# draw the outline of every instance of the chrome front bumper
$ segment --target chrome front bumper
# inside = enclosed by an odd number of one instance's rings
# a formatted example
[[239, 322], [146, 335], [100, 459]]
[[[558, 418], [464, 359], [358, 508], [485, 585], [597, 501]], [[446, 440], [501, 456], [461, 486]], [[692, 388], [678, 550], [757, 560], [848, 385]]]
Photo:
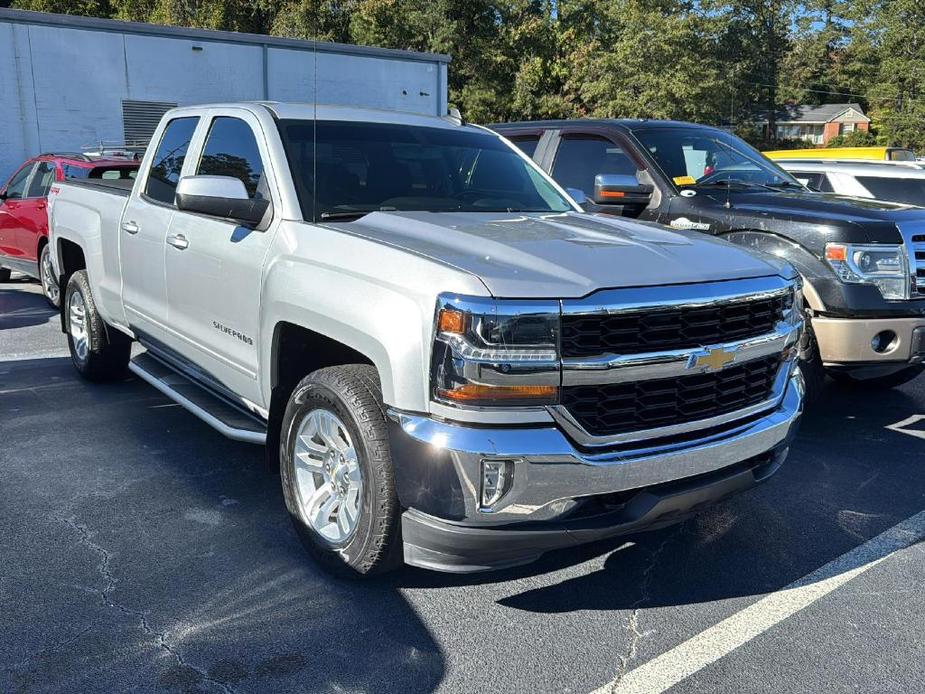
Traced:
[[[389, 412], [392, 454], [395, 465], [397, 489], [402, 506], [432, 517], [469, 526], [489, 527], [530, 521], [549, 522], [567, 517], [585, 498], [654, 486], [718, 471], [788, 445], [795, 434], [803, 407], [804, 384], [798, 368], [791, 373], [782, 397], [774, 409], [708, 432], [700, 438], [646, 443], [645, 449], [636, 444], [589, 452], [581, 450], [556, 425], [535, 425], [525, 428], [507, 428], [466, 426], [393, 410]], [[514, 472], [511, 490], [488, 511], [479, 507], [481, 462], [486, 459], [513, 461]]]

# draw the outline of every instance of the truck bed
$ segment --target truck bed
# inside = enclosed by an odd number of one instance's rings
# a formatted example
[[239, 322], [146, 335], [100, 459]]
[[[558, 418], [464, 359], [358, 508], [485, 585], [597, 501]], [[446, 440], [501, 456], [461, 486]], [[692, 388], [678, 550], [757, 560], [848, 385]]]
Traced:
[[64, 184], [90, 188], [96, 190], [100, 190], [127, 197], [131, 191], [135, 183], [135, 179], [101, 179], [103, 178], [91, 179], [65, 179]]

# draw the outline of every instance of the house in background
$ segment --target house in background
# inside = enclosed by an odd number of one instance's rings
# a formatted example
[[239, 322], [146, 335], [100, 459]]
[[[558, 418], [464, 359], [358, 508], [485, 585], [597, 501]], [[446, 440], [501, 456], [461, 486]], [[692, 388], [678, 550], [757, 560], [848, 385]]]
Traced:
[[770, 133], [766, 112], [759, 122], [762, 126], [766, 140], [801, 140], [814, 146], [825, 146], [834, 137], [858, 131], [869, 131], [871, 120], [865, 114], [861, 106], [856, 103], [843, 103], [839, 104], [807, 105], [786, 105], [775, 114], [776, 126], [776, 134]]

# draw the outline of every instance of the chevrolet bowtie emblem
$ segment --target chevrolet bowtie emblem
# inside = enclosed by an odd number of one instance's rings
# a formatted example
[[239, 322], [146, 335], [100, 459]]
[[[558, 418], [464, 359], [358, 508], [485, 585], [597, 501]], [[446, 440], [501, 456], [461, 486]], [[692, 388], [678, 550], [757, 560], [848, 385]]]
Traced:
[[736, 357], [735, 352], [726, 351], [722, 348], [707, 349], [704, 353], [693, 355], [690, 368], [697, 369], [705, 372], [718, 371], [728, 364], [734, 361]]

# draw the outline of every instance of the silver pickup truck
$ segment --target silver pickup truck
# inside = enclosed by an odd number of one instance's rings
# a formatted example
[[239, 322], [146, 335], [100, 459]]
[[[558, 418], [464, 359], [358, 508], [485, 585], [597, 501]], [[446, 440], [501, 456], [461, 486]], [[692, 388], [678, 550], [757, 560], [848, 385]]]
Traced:
[[782, 465], [802, 412], [803, 382], [794, 360], [802, 328], [801, 289], [795, 270], [717, 239], [622, 219], [584, 215], [570, 197], [512, 144], [492, 132], [451, 119], [339, 107], [249, 103], [174, 109], [164, 116], [132, 187], [109, 181], [58, 183], [51, 192], [50, 217], [54, 262], [64, 293], [62, 321], [76, 370], [93, 381], [121, 378], [128, 369], [231, 438], [266, 445], [268, 459], [279, 466], [288, 510], [307, 549], [332, 570], [366, 575], [405, 563], [447, 571], [477, 571], [526, 563], [548, 550], [675, 523], [704, 506], [767, 479]]

